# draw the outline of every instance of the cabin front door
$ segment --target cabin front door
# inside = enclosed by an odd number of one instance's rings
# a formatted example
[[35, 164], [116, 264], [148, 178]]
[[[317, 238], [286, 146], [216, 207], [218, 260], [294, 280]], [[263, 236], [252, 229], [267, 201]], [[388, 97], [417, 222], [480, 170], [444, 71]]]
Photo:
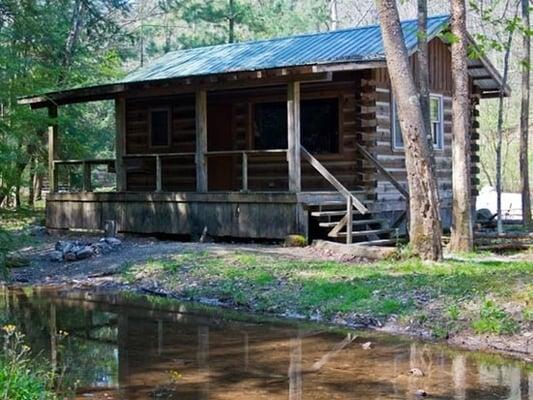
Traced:
[[[233, 108], [231, 104], [209, 104], [207, 111], [207, 137], [208, 151], [216, 151], [233, 150], [233, 141], [232, 120]], [[235, 184], [235, 155], [213, 155], [208, 157], [208, 190], [213, 191], [231, 191], [236, 189]]]

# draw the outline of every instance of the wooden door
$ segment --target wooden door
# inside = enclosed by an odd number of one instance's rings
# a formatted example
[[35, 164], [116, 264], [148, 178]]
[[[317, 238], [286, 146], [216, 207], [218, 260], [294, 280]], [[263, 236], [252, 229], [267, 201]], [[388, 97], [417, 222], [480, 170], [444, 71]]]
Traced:
[[[233, 108], [231, 104], [209, 104], [207, 112], [207, 135], [208, 151], [214, 151], [233, 150], [234, 135], [233, 134], [232, 124]], [[236, 180], [235, 173], [235, 155], [208, 156], [208, 190], [219, 191], [229, 191], [236, 190], [235, 184]]]

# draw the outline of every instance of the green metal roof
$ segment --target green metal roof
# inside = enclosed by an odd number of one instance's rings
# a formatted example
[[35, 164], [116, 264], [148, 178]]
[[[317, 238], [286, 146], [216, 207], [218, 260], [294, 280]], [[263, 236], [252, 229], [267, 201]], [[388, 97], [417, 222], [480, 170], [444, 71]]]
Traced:
[[[181, 50], [170, 52], [124, 78], [120, 83], [126, 83], [225, 73], [322, 64], [386, 60], [379, 25], [368, 26], [263, 40], [219, 45]], [[407, 49], [411, 52], [417, 49], [417, 20], [406, 20], [401, 23]], [[448, 25], [449, 15], [442, 15], [428, 18], [427, 28], [429, 38], [434, 37]]]

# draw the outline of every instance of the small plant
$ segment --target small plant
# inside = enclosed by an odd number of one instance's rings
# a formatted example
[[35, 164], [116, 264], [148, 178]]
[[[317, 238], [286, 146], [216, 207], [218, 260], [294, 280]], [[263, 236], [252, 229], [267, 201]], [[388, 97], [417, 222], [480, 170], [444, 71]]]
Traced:
[[305, 237], [303, 235], [293, 234], [294, 235], [289, 235], [285, 237], [284, 245], [287, 247], [304, 247], [307, 245], [307, 241]]
[[30, 355], [31, 348], [24, 342], [25, 336], [17, 329], [15, 325], [6, 325], [2, 327], [3, 335], [3, 351], [0, 357], [0, 399], [5, 400], [56, 400], [58, 397], [53, 393], [52, 388], [54, 381], [54, 375], [46, 372], [42, 369], [36, 367], [37, 362]]
[[516, 331], [517, 327], [517, 323], [503, 309], [499, 307], [491, 300], [486, 300], [480, 311], [480, 317], [471, 324], [475, 332], [479, 334], [510, 334]]
[[456, 321], [459, 319], [460, 315], [460, 311], [459, 307], [455, 304], [452, 304], [448, 307], [447, 312], [447, 313], [449, 317], [452, 321]]

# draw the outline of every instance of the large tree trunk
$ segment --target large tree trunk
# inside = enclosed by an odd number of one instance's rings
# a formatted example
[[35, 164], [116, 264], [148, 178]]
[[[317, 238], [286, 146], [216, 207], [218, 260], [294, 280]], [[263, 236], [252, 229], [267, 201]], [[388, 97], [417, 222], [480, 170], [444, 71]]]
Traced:
[[473, 248], [473, 232], [471, 210], [470, 144], [469, 123], [470, 111], [467, 54], [466, 8], [465, 0], [451, 0], [452, 17], [451, 22], [451, 30], [455, 39], [451, 46], [453, 87], [452, 118], [453, 133], [452, 156], [452, 170], [453, 204], [451, 237], [449, 249], [453, 252], [470, 252]]
[[[522, 201], [522, 212], [523, 224], [530, 227], [532, 218], [531, 213], [531, 202], [529, 180], [528, 146], [529, 120], [530, 83], [530, 37], [528, 33], [523, 33], [522, 79], [521, 88], [521, 103], [520, 132], [520, 173]], [[524, 28], [529, 30], [530, 26], [529, 7], [528, 0], [522, 0], [522, 21]]]
[[404, 143], [408, 184], [410, 195], [410, 241], [414, 251], [423, 259], [432, 260], [440, 260], [442, 256], [441, 233], [441, 223], [439, 215], [437, 187], [435, 178], [431, 167], [429, 150], [426, 131], [417, 90], [412, 74], [395, 0], [377, 0], [378, 9], [384, 46], [388, 69], [394, 94], [397, 101], [398, 115]]

